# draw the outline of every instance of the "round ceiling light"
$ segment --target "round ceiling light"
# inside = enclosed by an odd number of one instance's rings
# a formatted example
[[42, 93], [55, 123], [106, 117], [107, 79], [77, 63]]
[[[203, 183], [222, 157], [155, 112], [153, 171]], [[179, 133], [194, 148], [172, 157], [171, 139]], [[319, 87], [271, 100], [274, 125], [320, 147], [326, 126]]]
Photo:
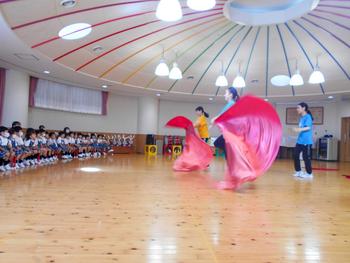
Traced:
[[76, 5], [76, 1], [74, 0], [62, 0], [60, 3], [60, 5], [66, 8], [70, 8], [75, 6]]
[[92, 30], [92, 28], [90, 24], [84, 23], [75, 23], [77, 24], [72, 24], [65, 27], [60, 30], [58, 34], [60, 38], [67, 40], [73, 40], [80, 39], [90, 34]]
[[187, 0], [187, 3], [188, 7], [194, 10], [199, 11], [203, 11], [211, 9], [216, 5], [216, 1], [214, 0]]
[[271, 83], [275, 86], [281, 87], [284, 86], [288, 86], [290, 82], [290, 77], [286, 75], [277, 75], [271, 78]]

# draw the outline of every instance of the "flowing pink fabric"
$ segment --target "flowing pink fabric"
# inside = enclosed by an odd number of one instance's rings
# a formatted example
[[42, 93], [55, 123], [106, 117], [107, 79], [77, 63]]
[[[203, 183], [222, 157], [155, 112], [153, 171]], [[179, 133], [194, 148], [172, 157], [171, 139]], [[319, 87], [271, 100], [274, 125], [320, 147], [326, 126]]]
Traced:
[[29, 98], [28, 98], [29, 100], [28, 105], [29, 103], [29, 107], [35, 107], [35, 93], [37, 89], [38, 79], [39, 78], [33, 77], [31, 75], [30, 79], [29, 88]]
[[179, 116], [170, 120], [166, 125], [167, 127], [182, 128], [186, 130], [186, 134], [185, 145], [182, 154], [178, 157], [173, 166], [173, 169], [176, 171], [186, 172], [198, 170], [202, 170], [207, 168], [213, 158], [213, 152], [208, 144], [205, 143], [196, 133], [194, 129], [193, 124], [190, 120], [183, 116]]
[[279, 118], [274, 108], [270, 104], [259, 98], [252, 96], [244, 96], [237, 103], [217, 118], [215, 122], [222, 131], [226, 144], [227, 163], [226, 182], [222, 185], [218, 185], [219, 188], [231, 189], [235, 189], [245, 182], [254, 180], [268, 170], [274, 161], [278, 153], [282, 137], [282, 126]]
[[0, 123], [2, 123], [3, 108], [4, 104], [5, 89], [6, 77], [6, 70], [4, 68], [0, 68]]

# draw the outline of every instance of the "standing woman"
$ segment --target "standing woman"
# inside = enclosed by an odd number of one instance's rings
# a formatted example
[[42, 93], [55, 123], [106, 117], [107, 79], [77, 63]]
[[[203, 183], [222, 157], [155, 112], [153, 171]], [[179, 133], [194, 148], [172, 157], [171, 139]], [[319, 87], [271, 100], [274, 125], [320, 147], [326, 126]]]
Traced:
[[[292, 130], [299, 133], [296, 145], [294, 151], [294, 162], [295, 172], [294, 176], [304, 178], [313, 178], [311, 163], [312, 153], [312, 146], [313, 142], [312, 137], [312, 132], [313, 118], [311, 113], [307, 104], [302, 102], [297, 105], [297, 111], [300, 116], [299, 127]], [[302, 151], [303, 158], [305, 165], [306, 173], [301, 172], [300, 159], [300, 154]]]
[[200, 138], [207, 143], [208, 143], [209, 139], [209, 133], [207, 121], [207, 118], [209, 118], [209, 114], [208, 113], [204, 111], [203, 107], [199, 106], [195, 110], [198, 117], [196, 123], [195, 121], [194, 127], [197, 128]]
[[[224, 97], [225, 97], [226, 104], [219, 114], [218, 116], [214, 117], [211, 121], [212, 125], [218, 117], [232, 106], [239, 100], [239, 96], [237, 90], [233, 87], [229, 87], [231, 88], [226, 89]], [[215, 140], [214, 145], [215, 147], [220, 149], [224, 151], [225, 156], [226, 158], [226, 152], [225, 141], [223, 135], [221, 135]]]

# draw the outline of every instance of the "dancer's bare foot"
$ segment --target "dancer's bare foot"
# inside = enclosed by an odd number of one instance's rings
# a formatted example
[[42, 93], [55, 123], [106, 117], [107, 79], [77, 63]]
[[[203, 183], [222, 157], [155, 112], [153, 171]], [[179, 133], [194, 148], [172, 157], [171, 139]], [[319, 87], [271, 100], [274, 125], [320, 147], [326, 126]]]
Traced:
[[237, 188], [237, 185], [232, 181], [222, 181], [218, 182], [216, 186], [218, 188], [216, 189], [225, 190], [233, 190]]

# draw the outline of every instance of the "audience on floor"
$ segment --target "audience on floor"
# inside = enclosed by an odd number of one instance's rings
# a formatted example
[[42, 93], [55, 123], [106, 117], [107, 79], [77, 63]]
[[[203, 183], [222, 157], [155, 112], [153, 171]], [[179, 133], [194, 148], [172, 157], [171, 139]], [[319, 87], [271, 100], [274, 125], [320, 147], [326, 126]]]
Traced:
[[86, 134], [75, 132], [71, 132], [69, 127], [65, 127], [61, 132], [47, 132], [44, 125], [40, 125], [38, 130], [29, 127], [25, 132], [21, 127], [21, 122], [14, 121], [11, 128], [0, 126], [0, 172], [2, 172], [35, 166], [52, 164], [60, 160], [66, 162], [75, 158], [82, 160], [86, 158], [98, 158], [112, 152], [114, 146], [133, 147], [134, 135], [106, 135], [91, 133]]

